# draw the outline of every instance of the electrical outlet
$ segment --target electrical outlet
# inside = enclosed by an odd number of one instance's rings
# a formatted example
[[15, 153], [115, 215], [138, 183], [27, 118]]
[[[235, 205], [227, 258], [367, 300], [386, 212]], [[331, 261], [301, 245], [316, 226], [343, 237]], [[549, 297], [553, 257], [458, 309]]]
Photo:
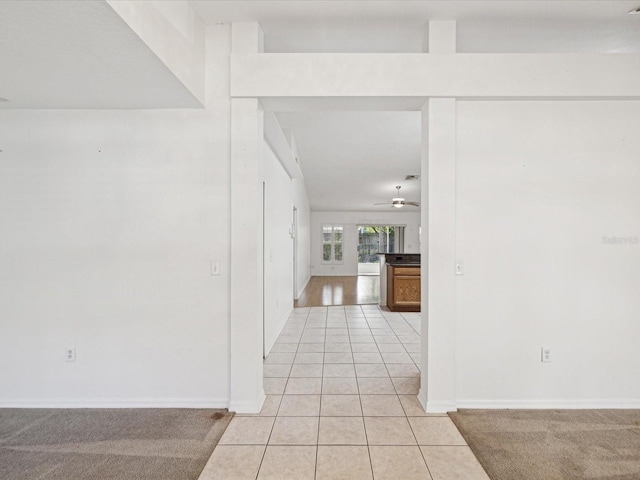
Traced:
[[67, 346], [65, 349], [65, 353], [66, 361], [69, 362], [75, 362], [76, 360], [76, 347], [74, 346]]
[[552, 360], [551, 352], [550, 348], [546, 347], [541, 347], [541, 362], [546, 363], [551, 362]]
[[457, 260], [456, 263], [455, 270], [455, 274], [458, 275], [464, 275], [464, 261], [462, 260]]
[[214, 276], [220, 275], [220, 262], [218, 261], [211, 261], [210, 267], [211, 275]]

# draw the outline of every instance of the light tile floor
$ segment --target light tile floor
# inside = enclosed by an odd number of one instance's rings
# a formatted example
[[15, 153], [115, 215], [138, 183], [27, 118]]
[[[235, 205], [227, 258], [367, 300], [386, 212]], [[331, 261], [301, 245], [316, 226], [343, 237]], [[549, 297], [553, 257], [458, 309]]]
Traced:
[[445, 415], [427, 415], [416, 398], [419, 389], [420, 341], [419, 313], [395, 313], [383, 311], [374, 305], [353, 306], [297, 308], [293, 311], [264, 365], [264, 386], [267, 398], [260, 414], [235, 416], [203, 471], [200, 480], [290, 480], [386, 480], [488, 480], [487, 476], [451, 420]]

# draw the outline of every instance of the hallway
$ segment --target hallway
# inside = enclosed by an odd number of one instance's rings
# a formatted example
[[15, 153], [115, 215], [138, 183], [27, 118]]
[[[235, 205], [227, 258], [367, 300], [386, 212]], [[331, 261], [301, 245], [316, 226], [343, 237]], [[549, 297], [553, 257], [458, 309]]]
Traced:
[[380, 277], [375, 275], [361, 275], [359, 276], [313, 276], [302, 293], [299, 299], [295, 301], [295, 307], [309, 307], [353, 305], [378, 304], [380, 298], [379, 293]]
[[420, 319], [418, 313], [393, 313], [380, 310], [376, 305], [299, 308], [294, 310], [264, 365], [264, 385], [267, 398], [260, 415], [236, 415], [201, 475], [200, 480], [272, 479], [276, 480], [395, 479], [446, 480], [451, 479], [484, 480], [488, 478], [452, 422], [446, 415], [427, 415], [418, 402], [420, 351]]

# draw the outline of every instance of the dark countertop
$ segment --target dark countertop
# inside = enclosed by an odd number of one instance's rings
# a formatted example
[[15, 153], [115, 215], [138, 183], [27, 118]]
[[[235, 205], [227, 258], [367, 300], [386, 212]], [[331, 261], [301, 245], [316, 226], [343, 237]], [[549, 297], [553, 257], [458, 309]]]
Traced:
[[380, 255], [384, 255], [385, 263], [392, 266], [410, 266], [419, 267], [421, 264], [421, 258], [419, 253], [385, 253]]

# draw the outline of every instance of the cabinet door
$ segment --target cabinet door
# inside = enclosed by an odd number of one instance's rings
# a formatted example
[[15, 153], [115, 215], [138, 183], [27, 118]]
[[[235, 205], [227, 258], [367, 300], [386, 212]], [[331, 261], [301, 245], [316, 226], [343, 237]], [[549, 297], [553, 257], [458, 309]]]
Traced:
[[394, 305], [401, 306], [420, 306], [421, 298], [421, 288], [420, 290], [421, 282], [419, 276], [396, 275], [393, 280], [394, 282]]

